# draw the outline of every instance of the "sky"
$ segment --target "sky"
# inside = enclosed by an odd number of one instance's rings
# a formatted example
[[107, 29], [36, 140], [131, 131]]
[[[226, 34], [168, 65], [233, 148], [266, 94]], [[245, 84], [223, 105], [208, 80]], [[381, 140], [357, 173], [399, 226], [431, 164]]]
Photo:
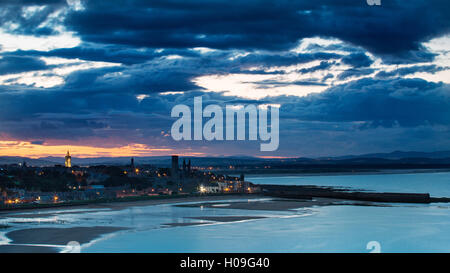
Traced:
[[[396, 151], [429, 151], [450, 150], [450, 3], [446, 0], [381, 0], [381, 6], [369, 6], [365, 0], [273, 1], [185, 0], [117, 1], [47, 0], [5, 0], [0, 3], [0, 156], [25, 156], [30, 157], [63, 156], [69, 148], [74, 157], [121, 156], [154, 156], [174, 154], [197, 156], [319, 157]], [[202, 96], [204, 104], [272, 104], [280, 105], [279, 149], [272, 152], [260, 152], [258, 141], [174, 141], [169, 132], [175, 119], [170, 116], [171, 108], [178, 104], [192, 105], [195, 96]]]

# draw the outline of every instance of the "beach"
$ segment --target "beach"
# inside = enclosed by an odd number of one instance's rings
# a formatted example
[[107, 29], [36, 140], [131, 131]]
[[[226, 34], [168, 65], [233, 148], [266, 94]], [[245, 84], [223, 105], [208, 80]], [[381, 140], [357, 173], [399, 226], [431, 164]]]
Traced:
[[[192, 207], [214, 207], [228, 209], [274, 211], [279, 211], [325, 204], [321, 201], [309, 201], [269, 200], [261, 195], [223, 195], [221, 196], [200, 196], [180, 198], [174, 198], [127, 202], [119, 202], [68, 207], [63, 209], [53, 208], [29, 209], [0, 212], [0, 219], [9, 219], [12, 225], [29, 224], [42, 219], [51, 219], [55, 217], [68, 217], [105, 211], [120, 211], [132, 208], [138, 208], [161, 205], [168, 205]], [[9, 243], [0, 245], [0, 253], [11, 252], [41, 253], [60, 252], [68, 242], [69, 238], [81, 244], [86, 244], [104, 235], [130, 229], [130, 227], [112, 226], [100, 226], [56, 227], [16, 229], [11, 231], [9, 226], [4, 225], [2, 230]], [[237, 222], [267, 218], [263, 216], [253, 216], [232, 215], [228, 216], [211, 216], [183, 217], [184, 220], [192, 220], [192, 222], [177, 222], [161, 223], [161, 227], [173, 227], [202, 225], [220, 222]]]
[[[95, 203], [62, 207], [33, 208], [29, 208], [10, 210], [0, 210], [0, 218], [5, 215], [9, 217], [14, 217], [15, 214], [20, 213], [29, 212], [26, 217], [41, 217], [47, 211], [53, 211], [60, 208], [69, 210], [96, 209], [105, 209], [120, 210], [132, 206], [144, 206], [166, 204], [172, 204], [190, 202], [215, 201], [218, 200], [229, 200], [246, 198], [247, 199], [256, 199], [261, 198], [264, 196], [255, 194], [249, 195], [239, 195], [230, 194], [226, 195], [216, 195], [194, 196], [181, 197], [177, 198], [162, 198], [136, 201], [116, 202]], [[82, 211], [68, 211], [64, 213], [82, 213]]]
[[[159, 228], [170, 228], [239, 222], [265, 219], [273, 216], [261, 215], [262, 213], [273, 212], [293, 213], [297, 215], [301, 214], [300, 209], [339, 204], [344, 204], [342, 200], [322, 198], [307, 200], [294, 200], [278, 198], [271, 198], [261, 195], [223, 195], [221, 196], [202, 196], [127, 202], [122, 202], [86, 205], [60, 209], [51, 208], [4, 212], [0, 213], [0, 219], [8, 219], [11, 224], [18, 226], [35, 223], [39, 221], [39, 225], [45, 223], [45, 219], [67, 219], [104, 212], [113, 213], [125, 210], [142, 209], [161, 205], [172, 207], [199, 209], [217, 209], [230, 212], [226, 215], [211, 215], [193, 216], [189, 214], [171, 222], [161, 222]], [[69, 241], [75, 241], [83, 245], [103, 236], [121, 231], [132, 230], [133, 227], [121, 226], [111, 222], [111, 225], [82, 226], [66, 227], [64, 223], [61, 227], [43, 227], [16, 229], [4, 228], [4, 237], [8, 240], [7, 244], [0, 245], [0, 252], [60, 252]], [[240, 215], [243, 211], [247, 211], [246, 215]], [[233, 211], [240, 211], [234, 215]]]
[[[403, 204], [348, 200], [318, 197], [293, 199], [254, 194], [246, 195], [231, 195], [195, 196], [127, 202], [100, 203], [78, 206], [7, 211], [0, 212], [0, 252], [21, 252], [30, 253], [63, 252], [68, 242], [75, 241], [81, 244], [81, 253], [102, 252], [112, 253], [135, 252], [233, 252], [237, 250], [242, 252], [366, 252], [365, 243], [375, 240], [380, 242], [385, 252], [410, 251], [448, 251], [450, 217], [448, 213], [449, 205], [445, 203], [431, 204]], [[435, 192], [435, 184], [445, 184], [450, 178], [447, 173], [429, 173], [427, 174], [377, 175], [363, 180], [346, 180], [351, 189], [360, 189], [362, 184], [372, 189], [386, 190], [399, 188], [399, 184], [407, 183], [417, 185], [410, 192]], [[267, 177], [267, 184], [287, 180], [303, 185], [315, 182], [301, 178]], [[332, 184], [338, 178], [327, 176], [323, 183]], [[418, 181], [434, 181], [428, 183]]]
[[86, 227], [64, 228], [39, 228], [16, 230], [7, 233], [7, 236], [11, 241], [10, 245], [0, 245], [0, 253], [5, 252], [24, 252], [41, 253], [39, 252], [51, 253], [58, 252], [67, 245], [67, 238], [71, 238], [71, 241], [75, 241], [81, 244], [88, 243], [102, 235], [126, 229], [125, 228], [118, 227], [98, 226], [96, 227]]

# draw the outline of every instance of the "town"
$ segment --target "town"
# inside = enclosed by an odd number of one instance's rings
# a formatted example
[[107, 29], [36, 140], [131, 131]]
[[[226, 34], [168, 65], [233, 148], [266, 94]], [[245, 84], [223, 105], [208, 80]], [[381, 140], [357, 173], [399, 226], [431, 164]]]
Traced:
[[190, 160], [184, 159], [180, 165], [178, 155], [173, 155], [171, 159], [171, 165], [166, 168], [153, 166], [148, 164], [140, 165], [135, 162], [134, 158], [130, 158], [130, 164], [124, 166], [116, 165], [72, 166], [72, 158], [68, 150], [64, 164], [47, 167], [28, 166], [26, 162], [19, 164], [0, 165], [0, 208], [10, 208], [21, 207], [25, 204], [31, 205], [48, 204], [65, 204], [94, 201], [116, 201], [160, 196], [220, 194], [239, 193], [244, 194], [260, 192], [260, 188], [245, 180], [243, 173], [239, 177], [213, 173], [209, 170], [204, 171], [200, 168], [193, 167]]

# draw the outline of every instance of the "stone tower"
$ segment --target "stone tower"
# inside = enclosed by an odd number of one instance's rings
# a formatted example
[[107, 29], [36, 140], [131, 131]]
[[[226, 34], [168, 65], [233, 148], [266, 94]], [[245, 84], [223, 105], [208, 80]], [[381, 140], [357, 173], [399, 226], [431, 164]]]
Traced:
[[70, 168], [72, 167], [71, 161], [71, 157], [69, 151], [67, 151], [67, 153], [65, 157], [65, 167]]
[[177, 155], [173, 155], [172, 158], [172, 163], [171, 176], [174, 178], [178, 178], [179, 163], [178, 162], [179, 159]]

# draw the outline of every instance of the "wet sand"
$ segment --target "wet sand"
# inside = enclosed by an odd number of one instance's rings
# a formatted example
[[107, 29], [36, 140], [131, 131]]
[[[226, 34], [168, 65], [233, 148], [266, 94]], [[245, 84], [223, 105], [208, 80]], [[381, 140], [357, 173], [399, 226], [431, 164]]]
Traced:
[[[225, 196], [211, 196], [189, 197], [184, 198], [151, 200], [131, 202], [115, 203], [88, 205], [89, 211], [85, 205], [80, 211], [73, 211], [76, 207], [65, 208], [61, 209], [54, 208], [50, 209], [29, 210], [24, 214], [17, 211], [0, 214], [3, 217], [45, 217], [55, 215], [90, 212], [102, 209], [120, 210], [131, 207], [140, 206], [147, 206], [163, 204], [173, 204], [180, 207], [202, 207], [228, 209], [252, 210], [267, 211], [295, 211], [297, 214], [299, 209], [308, 208], [318, 206], [341, 205], [374, 205], [369, 202], [362, 202], [346, 201], [327, 198], [299, 199], [270, 198], [260, 195], [227, 195]], [[102, 235], [119, 231], [127, 228], [111, 226], [96, 226], [92, 227], [52, 228], [31, 228], [11, 231], [5, 234], [12, 242], [8, 245], [0, 245], [0, 252], [20, 252], [24, 253], [45, 252], [59, 252], [61, 248], [71, 241], [76, 241], [82, 244], [88, 243]], [[260, 216], [231, 216], [215, 216], [185, 217], [191, 221], [162, 224], [162, 227], [168, 228], [173, 227], [210, 224], [215, 222], [222, 223], [228, 223], [249, 220], [255, 220], [265, 218]], [[193, 204], [179, 204], [186, 202], [201, 202]], [[6, 227], [3, 231], [9, 231]], [[241, 200], [246, 198], [246, 202]]]
[[[111, 233], [127, 229], [120, 227], [98, 226], [94, 227], [84, 227], [62, 228], [34, 228], [10, 231], [5, 235], [11, 240], [10, 245], [0, 245], [0, 253], [9, 252], [22, 252], [26, 253], [45, 252], [58, 252], [57, 246], [64, 246], [71, 241], [76, 241], [81, 244], [87, 243], [105, 234]], [[29, 245], [49, 245], [47, 246], [27, 246]]]
[[[10, 244], [6, 245], [0, 245], [0, 253], [52, 253], [62, 251], [60, 246], [64, 246], [71, 241], [76, 241], [82, 244], [90, 242], [102, 235], [115, 232], [126, 229], [121, 227], [99, 226], [94, 227], [53, 228], [33, 228], [14, 230], [6, 233], [5, 236], [11, 240]], [[57, 215], [93, 212], [106, 209], [113, 210], [121, 210], [131, 207], [148, 206], [164, 204], [175, 204], [187, 202], [199, 202], [245, 199], [256, 199], [264, 196], [254, 195], [225, 195], [223, 196], [202, 196], [179, 198], [158, 199], [141, 201], [95, 204], [57, 208], [28, 209], [24, 210], [6, 211], [0, 212], [0, 218], [30, 218], [49, 217]], [[173, 223], [165, 224], [166, 227], [170, 227], [209, 224], [206, 222], [187, 222], [185, 223]], [[4, 231], [8, 231], [9, 226], [0, 226]], [[24, 222], [18, 222], [20, 225]]]
[[[73, 211], [69, 211], [73, 208], [67, 208], [66, 207], [67, 211], [60, 211], [53, 213], [48, 213], [40, 211], [36, 211], [35, 213], [26, 213], [12, 214], [6, 216], [9, 218], [42, 218], [55, 216], [60, 215], [77, 214], [93, 212], [91, 210]], [[11, 213], [15, 213], [18, 211], [13, 211], [15, 212], [11, 212]], [[54, 210], [57, 209], [56, 207]]]
[[62, 228], [36, 228], [17, 230], [7, 233], [6, 236], [11, 239], [13, 244], [38, 244], [61, 245], [65, 245], [71, 241], [76, 241], [82, 244], [87, 243], [101, 235], [127, 229], [120, 227], [97, 226], [95, 227], [84, 227]]
[[192, 219], [203, 220], [217, 222], [232, 222], [248, 220], [263, 219], [268, 217], [256, 216], [204, 216], [202, 217], [188, 217], [186, 218]]
[[236, 209], [251, 210], [274, 211], [288, 211], [295, 210], [301, 208], [308, 208], [316, 206], [322, 206], [342, 204], [342, 200], [331, 199], [327, 198], [316, 198], [311, 200], [285, 199], [278, 199], [259, 201], [242, 202], [238, 201], [234, 202], [208, 203], [184, 204], [176, 205], [174, 206], [183, 207], [202, 207], [213, 208]]
[[[177, 198], [158, 199], [152, 200], [147, 200], [124, 202], [117, 202], [93, 204], [82, 205], [61, 207], [25, 209], [20, 209], [12, 211], [0, 211], [0, 218], [7, 217], [23, 217], [27, 218], [44, 217], [67, 214], [75, 214], [95, 211], [95, 209], [104, 210], [102, 209], [120, 210], [133, 207], [168, 204], [173, 204], [189, 202], [202, 202], [226, 200], [247, 199], [251, 199], [268, 198], [265, 196], [253, 194], [249, 195], [237, 195], [231, 194], [229, 195], [207, 196], [197, 196]], [[79, 211], [73, 211], [75, 210], [81, 210]]]
[[191, 219], [207, 221], [209, 222], [189, 222], [175, 223], [171, 223], [163, 224], [162, 226], [170, 227], [189, 226], [195, 226], [200, 225], [211, 224], [217, 222], [226, 223], [231, 222], [235, 222], [249, 220], [254, 220], [267, 218], [268, 217], [256, 216], [205, 216], [201, 217], [185, 217], [185, 219]]
[[210, 223], [202, 222], [186, 222], [182, 223], [170, 223], [162, 224], [162, 227], [174, 227], [191, 226], [195, 226], [208, 224]]
[[0, 245], [0, 253], [57, 253], [59, 252], [57, 248], [53, 247], [36, 246], [18, 245]]

